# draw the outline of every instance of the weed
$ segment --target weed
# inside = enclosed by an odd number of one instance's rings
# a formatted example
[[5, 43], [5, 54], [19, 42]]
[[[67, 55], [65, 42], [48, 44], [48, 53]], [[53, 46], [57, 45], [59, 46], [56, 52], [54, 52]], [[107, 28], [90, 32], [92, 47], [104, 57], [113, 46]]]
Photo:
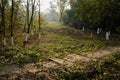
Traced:
[[120, 73], [119, 75], [120, 71], [120, 67], [119, 69], [120, 65], [120, 62], [119, 64], [120, 58], [120, 53], [119, 53], [115, 55], [106, 59], [99, 61], [94, 61], [89, 64], [87, 64], [84, 66], [82, 67], [84, 68], [77, 68], [77, 70], [75, 66], [75, 68], [73, 68], [66, 70], [62, 70], [62, 73], [60, 77], [58, 77], [62, 80], [95, 80], [93, 79], [102, 80], [118, 80], [120, 77]]
[[0, 54], [2, 58], [3, 57], [2, 59], [4, 59], [3, 62], [4, 60], [4, 64], [17, 64], [21, 65], [27, 63], [38, 62], [41, 58], [40, 54], [36, 54], [38, 53], [33, 50], [25, 50], [21, 48], [15, 47], [7, 47], [2, 50], [2, 54]]

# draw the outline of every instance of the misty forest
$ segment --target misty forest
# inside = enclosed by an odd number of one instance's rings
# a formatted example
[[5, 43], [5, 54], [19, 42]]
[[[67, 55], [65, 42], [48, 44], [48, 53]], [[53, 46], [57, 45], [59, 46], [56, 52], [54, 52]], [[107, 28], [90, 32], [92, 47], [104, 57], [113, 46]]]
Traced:
[[0, 0], [0, 80], [119, 80], [120, 78], [120, 0]]

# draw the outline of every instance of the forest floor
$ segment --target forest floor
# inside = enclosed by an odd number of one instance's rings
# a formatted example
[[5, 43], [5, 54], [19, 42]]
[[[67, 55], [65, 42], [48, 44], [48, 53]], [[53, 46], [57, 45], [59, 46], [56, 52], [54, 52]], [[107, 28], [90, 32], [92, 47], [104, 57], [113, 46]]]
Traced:
[[120, 47], [109, 47], [109, 48], [102, 50], [100, 50], [95, 52], [91, 52], [88, 54], [89, 53], [82, 55], [74, 54], [70, 54], [62, 58], [50, 58], [49, 61], [46, 61], [37, 63], [33, 63], [27, 64], [21, 67], [17, 65], [14, 64], [10, 65], [5, 65], [1, 67], [0, 68], [0, 80], [54, 80], [58, 79], [58, 77], [60, 74], [60, 72], [57, 72], [61, 69], [64, 69], [74, 67], [78, 67], [76, 66], [81, 65], [88, 64], [94, 60], [99, 60], [104, 59], [111, 56], [117, 54], [115, 53], [120, 52]]
[[[30, 50], [37, 51], [42, 57], [41, 56], [41, 61], [33, 63], [28, 63], [23, 65], [19, 65], [15, 63], [9, 64], [2, 64], [0, 67], [0, 80], [57, 80], [57, 79], [59, 80], [59, 76], [60, 76], [62, 70], [66, 70], [69, 68], [77, 68], [79, 64], [80, 65], [83, 65], [91, 63], [92, 61], [101, 60], [107, 58], [120, 52], [120, 48], [119, 43], [120, 45], [120, 39], [119, 35], [115, 34], [114, 36], [112, 33], [111, 40], [109, 41], [105, 41], [103, 33], [100, 35], [96, 35], [94, 32], [94, 35], [92, 39], [91, 39], [89, 31], [85, 31], [85, 32], [68, 27], [57, 24], [49, 24], [49, 26], [44, 26], [43, 31], [41, 34], [42, 36], [40, 41], [38, 43], [37, 37], [30, 37], [30, 43], [25, 47]], [[22, 34], [22, 36], [18, 34], [16, 37], [16, 46], [20, 45], [22, 48], [22, 42], [24, 34]], [[4, 60], [0, 57], [0, 58], [2, 61]], [[21, 37], [22, 37], [20, 40], [18, 39]], [[117, 36], [117, 40], [116, 38]]]

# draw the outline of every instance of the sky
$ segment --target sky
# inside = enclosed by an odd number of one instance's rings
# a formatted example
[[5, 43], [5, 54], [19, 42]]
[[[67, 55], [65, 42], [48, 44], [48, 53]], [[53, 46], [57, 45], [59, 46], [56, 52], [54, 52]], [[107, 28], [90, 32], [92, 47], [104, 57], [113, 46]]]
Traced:
[[41, 0], [41, 12], [47, 12], [47, 11], [50, 6], [50, 2], [55, 0]]

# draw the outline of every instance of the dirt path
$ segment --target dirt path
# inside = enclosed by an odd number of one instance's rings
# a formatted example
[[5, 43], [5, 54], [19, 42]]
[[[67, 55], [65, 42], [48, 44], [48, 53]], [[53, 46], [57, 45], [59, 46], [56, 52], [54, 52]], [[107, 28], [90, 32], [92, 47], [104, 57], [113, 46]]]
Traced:
[[110, 47], [108, 48], [94, 52], [92, 52], [88, 54], [80, 55], [74, 54], [70, 54], [66, 56], [63, 58], [51, 58], [50, 57], [49, 62], [41, 62], [34, 64], [28, 64], [22, 67], [20, 67], [16, 65], [6, 65], [2, 67], [0, 67], [0, 80], [37, 80], [35, 79], [42, 80], [54, 80], [50, 78], [49, 75], [54, 74], [49, 72], [50, 70], [62, 67], [69, 68], [67, 67], [72, 67], [78, 64], [83, 63], [87, 63], [94, 59], [99, 59], [100, 57], [100, 59], [113, 55], [117, 52], [120, 52], [120, 47]]

